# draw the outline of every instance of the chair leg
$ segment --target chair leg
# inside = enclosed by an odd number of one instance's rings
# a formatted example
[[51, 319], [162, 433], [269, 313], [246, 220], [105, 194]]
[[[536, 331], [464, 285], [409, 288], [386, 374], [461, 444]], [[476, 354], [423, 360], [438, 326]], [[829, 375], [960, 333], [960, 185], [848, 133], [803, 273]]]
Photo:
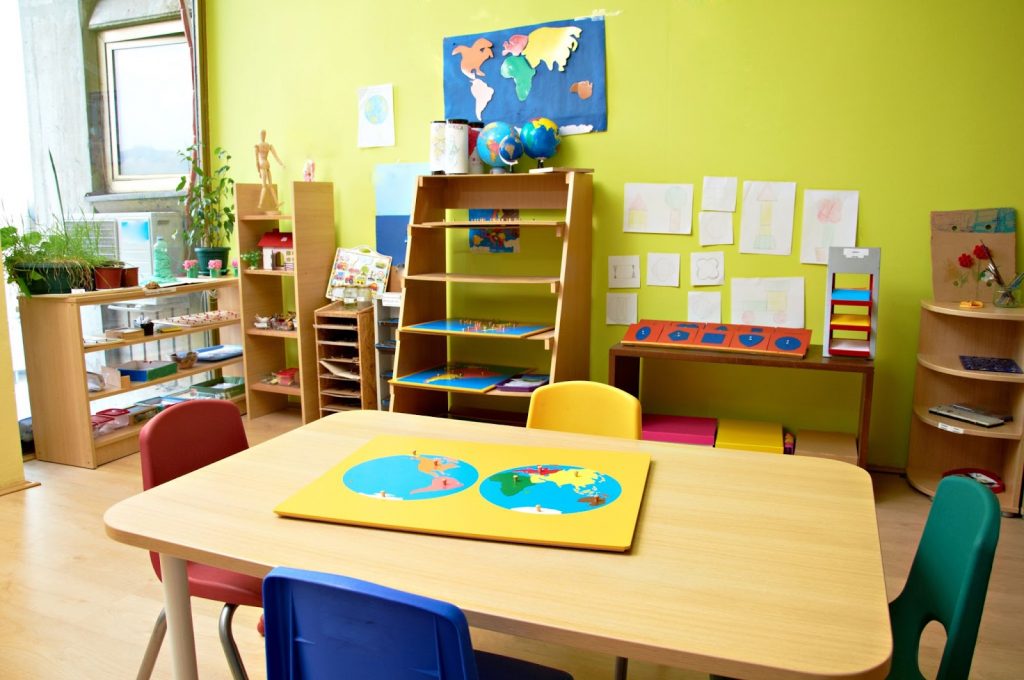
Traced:
[[148, 680], [151, 676], [166, 633], [167, 627], [165, 610], [161, 609], [155, 623], [142, 661], [137, 676], [137, 680]]
[[615, 671], [614, 676], [615, 680], [626, 680], [628, 669], [628, 658], [622, 657], [616, 657], [615, 664]]
[[232, 604], [224, 604], [219, 619], [219, 633], [221, 644], [234, 680], [248, 680], [247, 674], [239, 654], [232, 632], [232, 619], [238, 605]]

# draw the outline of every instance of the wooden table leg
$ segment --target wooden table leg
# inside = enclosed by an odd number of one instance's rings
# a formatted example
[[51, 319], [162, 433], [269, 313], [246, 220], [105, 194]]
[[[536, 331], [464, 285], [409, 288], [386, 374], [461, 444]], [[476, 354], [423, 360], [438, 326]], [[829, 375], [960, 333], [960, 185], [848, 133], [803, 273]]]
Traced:
[[865, 467], [867, 463], [869, 436], [869, 430], [872, 404], [873, 384], [873, 370], [862, 373], [862, 380], [860, 414], [857, 445], [858, 449], [858, 463], [859, 467]]
[[197, 664], [186, 563], [187, 561], [161, 553], [160, 559], [165, 601], [165, 608], [171, 646], [173, 675], [176, 680], [198, 680]]
[[609, 384], [627, 392], [638, 398], [640, 394], [640, 367], [641, 361], [639, 357], [610, 354], [609, 361]]

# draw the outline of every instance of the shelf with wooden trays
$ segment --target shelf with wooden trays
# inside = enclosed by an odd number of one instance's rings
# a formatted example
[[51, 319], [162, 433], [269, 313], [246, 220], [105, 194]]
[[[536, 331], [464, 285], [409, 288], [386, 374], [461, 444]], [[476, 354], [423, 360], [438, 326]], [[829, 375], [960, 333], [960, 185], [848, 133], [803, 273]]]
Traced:
[[377, 387], [373, 340], [373, 307], [347, 308], [342, 302], [335, 302], [315, 310], [313, 327], [316, 335], [316, 348], [319, 365], [317, 380], [318, 401], [321, 412], [335, 412], [336, 399], [354, 400], [353, 408], [377, 409]]
[[128, 387], [110, 388], [99, 391], [88, 393], [88, 400], [93, 401], [177, 380], [194, 375], [215, 371], [230, 366], [242, 363], [243, 357], [239, 356], [216, 362], [197, 362], [193, 368], [179, 370], [174, 373], [155, 379], [143, 382], [131, 382]]

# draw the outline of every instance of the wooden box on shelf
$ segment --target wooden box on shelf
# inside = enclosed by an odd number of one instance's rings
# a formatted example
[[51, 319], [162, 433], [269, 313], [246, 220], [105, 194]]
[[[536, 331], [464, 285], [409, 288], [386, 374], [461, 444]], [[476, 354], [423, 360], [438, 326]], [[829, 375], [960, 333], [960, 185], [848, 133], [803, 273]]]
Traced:
[[[1005, 483], [1005, 490], [997, 495], [1002, 512], [1020, 515], [1024, 462], [1024, 374], [964, 369], [960, 356], [1008, 358], [1024, 366], [1024, 309], [1005, 309], [989, 306], [979, 309], [962, 309], [957, 302], [923, 301], [907, 470], [907, 478], [914, 487], [931, 496], [945, 472], [962, 468], [978, 468], [994, 472]], [[965, 404], [1012, 416], [1011, 422], [989, 428], [929, 413], [931, 407], [954, 403]]]
[[373, 317], [373, 307], [347, 308], [342, 302], [335, 302], [316, 310], [314, 327], [316, 334], [317, 356], [319, 365], [318, 382], [319, 406], [322, 415], [354, 409], [377, 410], [377, 404]]
[[[241, 278], [241, 308], [244, 329], [245, 373], [249, 415], [254, 418], [288, 407], [290, 399], [299, 399], [304, 423], [320, 418], [317, 400], [318, 370], [313, 326], [315, 309], [322, 304], [335, 249], [333, 184], [328, 182], [294, 182], [292, 186], [292, 215], [265, 214], [258, 209], [260, 184], [236, 184], [236, 207], [239, 252], [248, 252], [258, 248], [265, 234], [276, 229], [290, 235], [292, 269], [244, 269]], [[257, 316], [268, 317], [285, 311], [295, 311], [295, 328], [291, 330], [254, 328], [252, 323]], [[266, 383], [266, 378], [287, 367], [297, 368], [298, 384]], [[295, 341], [294, 349], [287, 347], [288, 341]]]
[[[517, 350], [508, 344], [524, 342], [548, 351], [548, 355], [529, 367], [532, 373], [550, 373], [551, 382], [589, 378], [592, 173], [571, 171], [536, 174], [421, 176], [418, 180], [408, 240], [404, 291], [394, 375], [403, 377], [453, 361], [479, 361], [483, 363], [519, 365], [514, 359], [502, 360]], [[518, 302], [525, 321], [545, 323], [554, 329], [518, 340], [480, 334], [467, 341], [461, 333], [429, 334], [408, 330], [411, 325], [444, 319], [464, 313], [452, 308], [457, 302], [487, 296], [503, 295]], [[558, 255], [549, 258], [511, 259], [525, 270], [494, 273], [507, 268], [487, 257], [455, 265], [471, 271], [454, 271], [448, 256], [448, 234], [465, 240], [467, 229], [518, 227], [525, 233], [539, 230], [554, 235]], [[465, 395], [392, 382], [391, 411], [523, 423], [526, 399], [510, 399], [508, 394]], [[496, 209], [520, 211], [521, 219], [482, 221], [450, 220], [447, 210]], [[465, 342], [489, 343], [486, 350], [476, 349], [470, 357]], [[537, 298], [544, 293], [542, 286], [550, 291], [546, 300]], [[529, 211], [544, 211], [534, 220]]]
[[[239, 372], [240, 356], [216, 362], [206, 362], [143, 382], [118, 382], [99, 391], [88, 392], [85, 357], [91, 353], [166, 341], [167, 335], [137, 336], [123, 338], [112, 343], [94, 342], [83, 344], [82, 307], [184, 295], [192, 292], [217, 291], [220, 310], [238, 310], [238, 279], [221, 278], [153, 291], [137, 288], [104, 290], [86, 293], [62, 295], [41, 295], [19, 299], [36, 451], [38, 460], [92, 468], [138, 451], [138, 434], [144, 422], [138, 422], [94, 436], [91, 418], [94, 410], [103, 410], [103, 406], [93, 403], [100, 399], [223, 369], [225, 373]], [[221, 343], [240, 344], [239, 318], [184, 328], [172, 337], [182, 337], [219, 329]]]

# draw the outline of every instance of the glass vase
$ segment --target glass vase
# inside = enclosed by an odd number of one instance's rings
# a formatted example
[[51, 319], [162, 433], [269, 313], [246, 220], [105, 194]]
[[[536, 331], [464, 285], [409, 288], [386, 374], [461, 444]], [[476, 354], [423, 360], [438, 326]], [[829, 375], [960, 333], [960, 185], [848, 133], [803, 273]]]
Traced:
[[1020, 288], [1012, 288], [997, 287], [994, 294], [993, 303], [996, 307], [1005, 308], [1016, 308], [1021, 306], [1022, 297]]

